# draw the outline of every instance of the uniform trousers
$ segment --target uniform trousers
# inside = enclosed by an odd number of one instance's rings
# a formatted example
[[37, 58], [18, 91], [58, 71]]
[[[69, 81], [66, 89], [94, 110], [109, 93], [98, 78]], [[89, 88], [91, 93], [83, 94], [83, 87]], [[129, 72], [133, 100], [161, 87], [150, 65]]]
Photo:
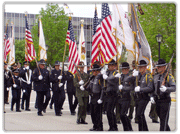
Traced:
[[122, 123], [124, 131], [132, 131], [132, 128], [129, 118], [127, 117], [128, 109], [130, 105], [130, 100], [120, 100], [118, 103], [120, 111], [120, 116]]
[[60, 112], [64, 103], [65, 99], [65, 91], [63, 90], [59, 91], [53, 91], [54, 103], [55, 108], [55, 112], [56, 116], [58, 114], [60, 114]]
[[25, 107], [26, 105], [25, 109], [29, 109], [30, 99], [31, 91], [30, 87], [28, 90], [28, 87], [25, 91], [25, 94], [23, 91], [22, 102], [22, 107], [24, 107], [24, 100], [26, 102]]
[[[38, 113], [41, 113], [42, 111], [42, 110], [46, 109], [50, 99], [51, 98], [50, 91], [36, 91], [37, 93], [37, 99]], [[44, 101], [44, 97], [46, 97], [45, 102]]]
[[160, 100], [161, 101], [157, 100], [156, 103], [156, 107], [157, 115], [159, 116], [160, 120], [160, 131], [170, 131], [170, 128], [168, 124], [169, 116], [171, 102], [170, 101], [168, 102], [164, 102]]
[[18, 90], [12, 90], [12, 99], [11, 106], [11, 110], [13, 110], [13, 107], [16, 102], [16, 111], [20, 109], [20, 102], [21, 90], [20, 89]]
[[80, 120], [81, 118], [84, 122], [85, 121], [87, 109], [88, 99], [88, 97], [77, 97], [79, 105], [78, 108], [78, 115], [77, 119]]
[[117, 130], [116, 117], [114, 111], [116, 103], [116, 96], [114, 95], [107, 95], [107, 101], [106, 99], [107, 105], [106, 109], [107, 108], [106, 110], [107, 112], [108, 123], [110, 127], [110, 130], [114, 129]]
[[147, 105], [149, 101], [150, 100], [142, 99], [138, 99], [140, 100], [136, 100], [136, 114], [138, 121], [139, 131], [148, 131], [148, 127], [146, 121], [144, 113]]
[[[76, 98], [75, 93], [71, 92], [70, 92], [66, 94], [68, 95], [69, 108], [71, 113], [75, 112], [76, 106], [77, 108], [78, 103], [77, 96]], [[73, 95], [74, 97], [74, 103], [73, 100]]]

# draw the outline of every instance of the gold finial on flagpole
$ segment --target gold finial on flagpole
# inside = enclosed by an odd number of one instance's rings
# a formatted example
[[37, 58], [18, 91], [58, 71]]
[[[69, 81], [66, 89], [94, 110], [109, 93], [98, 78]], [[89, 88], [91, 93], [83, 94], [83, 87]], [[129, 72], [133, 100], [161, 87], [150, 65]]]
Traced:
[[26, 10], [25, 12], [25, 16], [27, 16], [28, 12]]
[[82, 20], [84, 19], [80, 20], [82, 28], [83, 26], [84, 20]]

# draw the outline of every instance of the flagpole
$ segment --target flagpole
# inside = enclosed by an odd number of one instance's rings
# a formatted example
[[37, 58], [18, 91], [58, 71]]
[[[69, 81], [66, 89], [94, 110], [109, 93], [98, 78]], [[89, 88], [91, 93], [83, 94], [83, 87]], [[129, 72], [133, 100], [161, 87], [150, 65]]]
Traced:
[[[26, 43], [26, 30], [25, 30], [25, 53], [27, 57], [27, 66], [30, 65], [28, 63], [27, 43]], [[27, 14], [29, 12], [25, 11], [25, 15], [27, 20]], [[27, 29], [25, 28], [25, 29]], [[26, 23], [26, 22], [25, 22]]]

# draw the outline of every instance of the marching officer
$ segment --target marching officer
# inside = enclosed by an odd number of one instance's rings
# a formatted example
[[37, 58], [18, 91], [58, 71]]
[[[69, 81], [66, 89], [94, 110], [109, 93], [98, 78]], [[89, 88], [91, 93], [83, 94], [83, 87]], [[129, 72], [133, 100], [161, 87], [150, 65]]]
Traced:
[[130, 91], [133, 90], [133, 83], [129, 83], [128, 80], [129, 74], [130, 76], [129, 72], [129, 68], [130, 68], [128, 63], [127, 62], [123, 62], [121, 65], [122, 72], [120, 80], [121, 84], [119, 86], [118, 98], [117, 103], [119, 105], [120, 111], [117, 111], [120, 113], [120, 117], [123, 125], [124, 131], [132, 131], [132, 127], [129, 119], [126, 114], [128, 113], [128, 109], [130, 105], [130, 101], [131, 99], [130, 95]]
[[85, 122], [87, 109], [88, 99], [88, 95], [89, 97], [88, 91], [84, 90], [82, 92], [83, 87], [84, 89], [83, 84], [87, 82], [89, 78], [89, 75], [88, 74], [84, 72], [84, 62], [80, 61], [78, 67], [80, 69], [79, 73], [77, 72], [74, 77], [74, 85], [76, 88], [76, 96], [78, 100], [79, 105], [78, 106], [78, 110], [77, 119], [76, 123], [79, 124], [87, 124], [89, 123]]
[[[167, 64], [164, 59], [159, 59], [157, 65], [156, 64], [157, 68], [158, 74], [157, 73], [154, 77], [154, 84], [155, 90], [153, 96], [154, 94], [154, 96], [150, 98], [150, 99], [152, 103], [156, 103], [156, 107], [157, 115], [159, 116], [160, 120], [160, 131], [170, 131], [170, 128], [168, 124], [169, 116], [171, 101], [170, 93], [176, 91], [176, 85], [174, 79], [174, 78], [170, 73], [166, 72], [166, 66]], [[164, 78], [165, 80], [165, 85], [162, 85], [162, 82]], [[168, 73], [167, 77], [166, 78], [166, 73]]]
[[[72, 73], [68, 71], [65, 71], [64, 73], [66, 77], [67, 83], [67, 92], [69, 104], [69, 108], [71, 113], [71, 115], [75, 115], [76, 114], [75, 110], [78, 104], [78, 101], [76, 95], [76, 89], [74, 85], [73, 80], [74, 77]], [[74, 97], [74, 103], [73, 100], [73, 95]]]
[[19, 76], [19, 69], [15, 69], [11, 72], [13, 72], [13, 76], [9, 79], [8, 83], [8, 87], [11, 87], [12, 85], [12, 98], [11, 107], [11, 111], [13, 111], [14, 104], [16, 103], [16, 112], [21, 112], [20, 107], [20, 103], [21, 89], [21, 83], [20, 85], [21, 81], [21, 78]]
[[92, 73], [93, 77], [92, 75], [90, 78], [91, 79], [89, 84], [86, 89], [86, 90], [90, 92], [91, 96], [91, 100], [90, 104], [91, 110], [91, 117], [93, 125], [93, 128], [89, 130], [92, 131], [103, 131], [102, 114], [102, 103], [103, 97], [102, 99], [103, 87], [103, 81], [102, 74], [100, 72], [101, 69], [99, 65], [95, 64], [93, 64]]
[[[41, 59], [38, 64], [38, 68], [34, 69], [33, 72], [32, 79], [33, 77], [34, 85], [34, 90], [36, 91], [37, 95], [37, 101], [38, 113], [37, 111], [38, 116], [43, 116], [42, 111], [45, 113], [46, 113], [46, 109], [50, 99], [51, 98], [50, 93], [50, 88], [49, 73], [47, 69], [45, 68], [45, 64], [46, 64], [44, 59]], [[46, 97], [45, 103], [44, 101], [44, 97]]]
[[105, 100], [107, 103], [107, 108], [106, 106], [107, 114], [108, 121], [109, 127], [110, 127], [108, 131], [118, 131], [117, 125], [116, 122], [116, 117], [114, 112], [115, 104], [116, 106], [117, 93], [119, 89], [118, 87], [119, 85], [119, 80], [120, 74], [116, 71], [115, 66], [116, 68], [116, 64], [115, 60], [111, 60], [110, 64], [109, 62], [108, 65], [108, 71], [104, 72], [102, 72], [103, 76], [103, 80], [104, 79], [107, 86], [106, 87], [105, 94], [106, 92], [106, 100]]
[[57, 116], [61, 116], [62, 112], [61, 111], [63, 104], [65, 100], [65, 93], [64, 89], [65, 79], [64, 71], [63, 73], [60, 69], [60, 63], [61, 62], [57, 61], [55, 63], [55, 68], [56, 69], [52, 70], [50, 77], [50, 80], [52, 83], [53, 98], [54, 102], [55, 110], [55, 115]]
[[145, 60], [140, 60], [138, 67], [139, 67], [139, 71], [137, 71], [135, 70], [132, 75], [134, 76], [134, 81], [136, 82], [135, 77], [139, 78], [138, 79], [138, 83], [136, 83], [135, 84], [136, 86], [134, 90], [135, 90], [135, 94], [136, 110], [136, 114], [138, 121], [139, 131], [148, 131], [148, 127], [146, 121], [144, 113], [147, 105], [150, 99], [149, 97], [149, 93], [153, 92], [153, 79], [151, 74], [146, 72], [147, 70], [147, 65], [148, 65]]
[[24, 109], [24, 101], [26, 101], [25, 108], [26, 111], [32, 111], [29, 109], [30, 99], [31, 92], [32, 86], [32, 71], [29, 66], [30, 62], [28, 61], [26, 61], [22, 64], [24, 64], [24, 67], [21, 69], [20, 74], [22, 82], [22, 87], [23, 95], [22, 100], [21, 109]]

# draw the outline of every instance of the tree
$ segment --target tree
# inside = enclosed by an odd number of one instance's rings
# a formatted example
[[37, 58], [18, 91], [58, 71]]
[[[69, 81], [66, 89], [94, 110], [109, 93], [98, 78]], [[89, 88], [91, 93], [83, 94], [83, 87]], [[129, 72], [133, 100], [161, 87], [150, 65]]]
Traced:
[[[63, 57], [64, 50], [65, 44], [66, 35], [68, 26], [68, 17], [65, 13], [63, 9], [63, 7], [59, 7], [58, 4], [47, 4], [46, 9], [41, 8], [40, 15], [42, 16], [41, 21], [42, 19], [43, 30], [45, 38], [46, 45], [48, 46], [47, 55], [47, 63], [51, 64], [51, 65], [55, 63], [55, 61], [62, 61]], [[38, 27], [38, 23], [36, 23], [33, 27], [31, 31], [32, 32], [32, 36], [34, 43], [35, 48], [38, 56], [39, 50], [39, 46]], [[65, 48], [67, 48], [66, 52], [66, 56], [68, 53], [68, 47]], [[37, 17], [38, 18], [39, 14]], [[37, 59], [39, 59], [38, 57]]]
[[147, 39], [149, 43], [151, 48], [152, 56], [153, 60], [156, 61], [158, 60], [158, 52], [159, 48], [158, 44], [156, 40], [156, 36], [159, 32], [162, 36], [163, 34], [163, 40], [161, 44], [161, 53], [160, 57], [164, 59], [168, 63], [174, 51], [175, 54], [174, 58], [172, 64], [173, 71], [176, 67], [176, 5], [173, 3], [147, 3], [145, 4], [141, 4], [141, 6], [144, 12], [144, 15], [139, 15], [139, 20], [143, 29]]

